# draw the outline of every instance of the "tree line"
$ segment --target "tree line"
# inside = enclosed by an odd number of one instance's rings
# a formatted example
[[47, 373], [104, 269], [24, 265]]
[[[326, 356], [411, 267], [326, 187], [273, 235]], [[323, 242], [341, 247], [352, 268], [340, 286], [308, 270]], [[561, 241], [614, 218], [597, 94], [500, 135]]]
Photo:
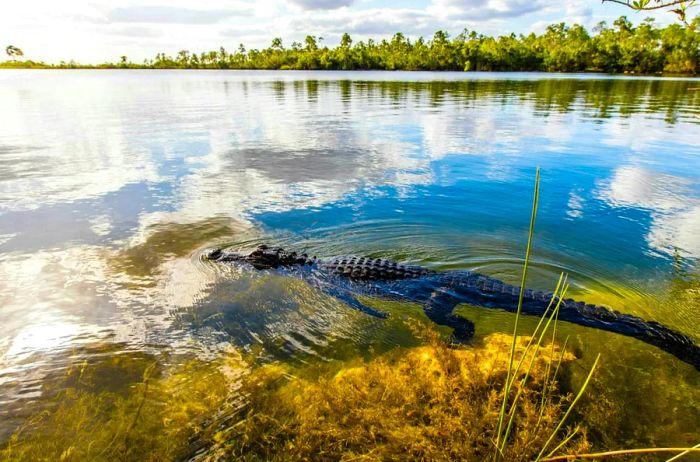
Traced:
[[693, 74], [700, 73], [700, 15], [686, 23], [657, 27], [652, 19], [647, 19], [635, 26], [624, 15], [609, 25], [602, 21], [590, 32], [581, 25], [552, 24], [541, 34], [490, 36], [466, 30], [452, 38], [445, 31], [437, 31], [431, 39], [411, 40], [401, 33], [396, 33], [391, 39], [355, 41], [346, 32], [336, 47], [323, 46], [323, 38], [309, 35], [302, 42], [294, 42], [286, 48], [281, 38], [274, 38], [269, 47], [262, 49], [248, 49], [242, 44], [234, 51], [229, 52], [223, 46], [219, 50], [197, 53], [183, 50], [173, 57], [162, 52], [142, 63], [131, 63], [125, 55], [116, 63], [107, 63], [94, 66], [63, 62], [55, 66], [29, 61], [6, 61], [4, 67], [116, 68], [181, 69], [266, 69], [297, 70], [376, 70], [495, 71], [596, 72], [654, 74], [658, 73]]

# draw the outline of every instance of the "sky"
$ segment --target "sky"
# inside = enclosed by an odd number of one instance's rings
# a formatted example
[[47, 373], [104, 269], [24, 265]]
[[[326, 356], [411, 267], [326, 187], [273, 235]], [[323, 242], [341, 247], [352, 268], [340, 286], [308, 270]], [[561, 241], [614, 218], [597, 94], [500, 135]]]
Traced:
[[221, 46], [234, 51], [241, 42], [248, 48], [268, 47], [272, 38], [281, 37], [286, 47], [308, 35], [323, 37], [323, 43], [330, 46], [338, 43], [342, 34], [347, 31], [355, 40], [387, 38], [400, 31], [410, 38], [431, 37], [436, 30], [446, 30], [453, 36], [466, 28], [490, 35], [515, 33], [542, 32], [548, 24], [564, 21], [570, 24], [578, 23], [590, 28], [602, 20], [610, 22], [621, 15], [627, 15], [635, 24], [648, 16], [655, 17], [660, 25], [675, 20], [669, 12], [638, 13], [619, 5], [592, 0], [562, 0], [555, 2], [543, 0], [211, 0], [147, 0], [143, 1], [77, 0], [11, 0], [3, 5], [0, 16], [0, 46], [14, 45], [22, 49], [27, 59], [55, 62], [74, 60], [84, 63], [116, 61], [124, 54], [133, 62], [140, 62], [162, 51], [173, 55], [183, 49], [199, 52], [217, 49]]

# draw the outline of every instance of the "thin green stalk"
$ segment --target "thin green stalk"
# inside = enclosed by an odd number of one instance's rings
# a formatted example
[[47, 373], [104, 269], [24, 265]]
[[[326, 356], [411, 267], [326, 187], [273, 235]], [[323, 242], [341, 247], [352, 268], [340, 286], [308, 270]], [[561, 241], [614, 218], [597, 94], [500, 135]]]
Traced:
[[534, 340], [537, 335], [542, 324], [547, 317], [552, 306], [557, 299], [562, 297], [559, 293], [559, 291], [562, 286], [562, 281], [565, 286], [568, 278], [569, 277], [562, 272], [559, 279], [552, 296], [546, 309], [539, 321], [518, 363], [518, 364], [513, 372], [513, 377], [510, 386], [513, 384], [525, 358]]
[[566, 437], [552, 452], [552, 453], [556, 453], [556, 452], [567, 444], [577, 433], [580, 429], [579, 425], [571, 432], [571, 434]]
[[570, 336], [567, 336], [565, 340], [559, 360], [552, 379], [556, 379], [557, 374], [563, 359], [563, 357], [565, 353], [566, 347], [568, 343]]
[[[672, 462], [679, 459], [685, 455], [689, 454], [692, 451], [686, 450], [685, 451], [672, 457], [665, 462]], [[700, 444], [698, 444], [694, 446], [690, 449], [696, 449], [700, 448]]]
[[[550, 373], [552, 362], [554, 355], [555, 339], [558, 320], [558, 313], [557, 313], [552, 333], [550, 359], [547, 363], [546, 367], [544, 384], [543, 384], [540, 409], [538, 420], [535, 426], [535, 429], [539, 428], [543, 416], [548, 394], [546, 393], [550, 383]], [[551, 379], [552, 382], [554, 382], [558, 369], [563, 357], [568, 340], [568, 336], [563, 348], [554, 374]]]
[[[532, 240], [536, 217], [539, 195], [540, 171], [539, 166], [536, 171], [536, 175], [533, 202], [525, 259], [524, 263], [517, 308], [514, 326], [514, 330], [509, 362], [503, 396], [503, 401], [499, 416], [498, 430], [496, 436], [496, 447], [500, 447], [500, 438], [503, 427], [508, 397], [510, 393], [511, 372], [515, 353], [517, 332], [519, 316], [521, 311], [526, 280], [528, 266], [531, 250]], [[498, 452], [495, 452], [494, 459], [498, 458]]]
[[143, 374], [143, 383], [144, 387], [143, 394], [132, 422], [127, 429], [124, 438], [124, 447], [122, 453], [123, 460], [127, 459], [129, 448], [129, 439], [130, 433], [134, 428], [138, 421], [147, 398], [147, 396], [149, 389], [149, 382], [152, 371], [155, 369], [156, 363], [154, 362], [146, 368]]
[[669, 447], [657, 448], [651, 448], [635, 449], [610, 451], [597, 453], [581, 454], [563, 455], [552, 457], [548, 457], [544, 459], [536, 459], [542, 462], [550, 462], [571, 460], [580, 459], [592, 459], [625, 455], [648, 454], [662, 452], [678, 452], [683, 451], [683, 453], [700, 452], [700, 447], [695, 446], [691, 448], [673, 448]]
[[554, 310], [548, 319], [548, 320], [539, 336], [536, 346], [526, 373], [521, 382], [520, 387], [513, 401], [509, 415], [509, 421], [504, 434], [501, 449], [503, 451], [507, 442], [508, 437], [514, 421], [517, 402], [526, 384], [538, 354], [545, 335], [552, 321], [558, 313], [562, 302], [569, 286], [565, 285], [560, 296], [558, 297], [558, 301]]
[[[600, 358], [600, 354], [598, 354], [594, 363], [587, 377], [578, 393], [561, 420], [547, 441], [542, 448], [540, 452], [535, 460], [537, 462], [541, 459], [544, 452], [547, 448], [563, 425], [566, 419], [573, 409], [576, 404], [583, 394], [589, 382], [598, 363]], [[550, 452], [547, 456], [548, 458], [552, 456], [553, 452]]]

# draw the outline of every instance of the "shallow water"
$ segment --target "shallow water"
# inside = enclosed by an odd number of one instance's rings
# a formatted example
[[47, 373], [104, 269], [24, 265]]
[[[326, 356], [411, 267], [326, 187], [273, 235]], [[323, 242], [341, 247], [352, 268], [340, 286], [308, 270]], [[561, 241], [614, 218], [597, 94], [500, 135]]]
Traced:
[[[5, 71], [0, 76], [0, 439], [8, 435], [41, 397], [43, 384], [64, 367], [98, 354], [86, 345], [113, 343], [123, 351], [213, 357], [231, 344], [270, 359], [304, 362], [386, 350], [415, 341], [395, 324], [359, 314], [295, 281], [246, 273], [201, 262], [202, 251], [215, 245], [251, 247], [265, 241], [322, 256], [353, 254], [388, 257], [439, 269], [475, 269], [515, 284], [521, 271], [536, 167], [543, 169], [530, 287], [552, 290], [561, 271], [569, 273], [575, 296], [667, 324], [700, 342], [697, 266], [700, 246], [700, 81], [687, 79], [615, 78], [586, 75], [344, 72]], [[636, 403], [626, 411], [643, 423], [651, 411], [639, 396], [677, 410], [656, 437], [662, 443], [693, 441], [698, 415], [697, 371], [642, 343], [578, 327], [566, 326], [585, 362], [601, 351], [607, 368], [598, 386]], [[477, 335], [512, 329], [512, 316], [495, 311], [464, 308], [477, 325]], [[420, 309], [412, 306], [389, 307], [378, 302], [378, 307], [399, 312]]]

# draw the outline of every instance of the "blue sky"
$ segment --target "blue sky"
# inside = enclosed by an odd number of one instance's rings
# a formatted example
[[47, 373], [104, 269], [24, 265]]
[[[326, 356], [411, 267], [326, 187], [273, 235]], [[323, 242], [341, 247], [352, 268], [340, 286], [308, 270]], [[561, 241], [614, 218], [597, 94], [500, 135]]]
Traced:
[[382, 39], [400, 31], [409, 37], [430, 36], [438, 29], [446, 30], [454, 35], [466, 28], [489, 34], [540, 32], [550, 23], [563, 21], [582, 24], [590, 28], [602, 20], [611, 21], [624, 14], [636, 23], [648, 16], [655, 16], [658, 22], [664, 24], [675, 20], [672, 15], [664, 12], [639, 14], [616, 4], [602, 4], [597, 0], [563, 0], [556, 2], [541, 0], [276, 0], [211, 0], [207, 2], [188, 0], [109, 1], [105, 0], [26, 0], [3, 5], [3, 13], [0, 17], [0, 45], [4, 47], [10, 44], [20, 47], [29, 59], [53, 62], [74, 59], [81, 62], [115, 61], [124, 54], [137, 63], [160, 52], [175, 54], [182, 49], [197, 51], [216, 49], [220, 46], [233, 50], [242, 42], [249, 48], [268, 46], [273, 37], [281, 37], [287, 46], [295, 40], [302, 41], [307, 34], [323, 37], [326, 44], [335, 45], [343, 32], [349, 32], [355, 41], [369, 38]]

